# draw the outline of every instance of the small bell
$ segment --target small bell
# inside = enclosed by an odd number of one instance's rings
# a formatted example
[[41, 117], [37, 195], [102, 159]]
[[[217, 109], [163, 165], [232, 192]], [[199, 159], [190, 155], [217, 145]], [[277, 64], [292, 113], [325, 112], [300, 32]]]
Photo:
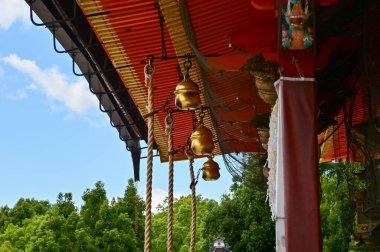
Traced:
[[194, 154], [199, 155], [212, 155], [212, 153], [215, 147], [213, 139], [213, 135], [210, 129], [209, 129], [202, 124], [200, 124], [198, 128], [194, 130], [190, 137], [191, 141], [191, 148]]
[[200, 91], [197, 84], [191, 80], [189, 75], [186, 75], [183, 81], [178, 84], [174, 93], [175, 93], [175, 104], [179, 109], [184, 110], [194, 110], [200, 107], [201, 106]]
[[203, 165], [203, 169], [202, 167], [203, 172], [202, 177], [205, 181], [212, 181], [216, 180], [220, 177], [219, 168], [220, 170], [218, 163], [217, 163], [214, 161], [213, 161], [212, 157], [208, 157], [208, 161], [206, 161]]

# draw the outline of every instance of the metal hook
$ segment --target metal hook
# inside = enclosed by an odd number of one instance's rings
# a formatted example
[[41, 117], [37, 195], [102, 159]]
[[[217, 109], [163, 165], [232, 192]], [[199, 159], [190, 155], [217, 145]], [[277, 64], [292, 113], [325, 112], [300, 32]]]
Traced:
[[77, 73], [75, 70], [75, 57], [77, 53], [73, 52], [75, 53], [71, 53], [72, 57], [72, 71], [74, 74], [75, 75], [80, 77], [88, 75], [92, 75], [114, 71], [121, 69], [126, 68], [133, 66], [134, 65], [125, 65], [108, 69], [103, 70], [95, 71], [88, 73]]
[[157, 10], [157, 13], [159, 21], [160, 26], [161, 40], [161, 56], [163, 60], [167, 60], [167, 52], [165, 38], [164, 27], [165, 19], [162, 13], [159, 2], [157, 1], [156, 0], [154, 5]]
[[147, 58], [147, 60], [149, 67], [153, 67], [153, 63], [154, 57], [153, 55], [148, 55]]
[[49, 27], [52, 31], [53, 35], [53, 46], [54, 50], [58, 53], [69, 53], [78, 52], [83, 49], [87, 49], [91, 47], [100, 45], [104, 44], [103, 42], [95, 43], [90, 45], [73, 48], [66, 50], [60, 50], [57, 48], [56, 37], [56, 31], [60, 28], [54, 25]]
[[38, 23], [34, 21], [33, 14], [33, 9], [32, 7], [33, 3], [37, 0], [27, 0], [27, 3], [29, 3], [30, 9], [30, 19], [33, 25], [38, 26], [45, 26], [45, 23]]
[[171, 129], [174, 123], [174, 119], [175, 120], [172, 114], [173, 112], [174, 111], [170, 108], [168, 108], [167, 111], [167, 115], [165, 119], [165, 123], [166, 127], [167, 130]]
[[185, 72], [185, 76], [189, 76], [189, 71], [192, 66], [191, 56], [190, 54], [186, 54], [186, 59], [184, 63]]
[[152, 55], [148, 55], [147, 58], [147, 62], [149, 62], [145, 65], [144, 69], [145, 79], [150, 79], [150, 80], [152, 79], [155, 72], [155, 65], [153, 64], [154, 56]]
[[[112, 113], [117, 111], [121, 111], [125, 109], [124, 107], [120, 107], [111, 109], [103, 109], [102, 106], [102, 96], [104, 95], [99, 95], [99, 109], [101, 112], [108, 113]], [[132, 125], [134, 124], [129, 124]]]
[[192, 189], [193, 186], [196, 186], [199, 180], [200, 173], [203, 169], [204, 168], [199, 168], [195, 179], [192, 181], [190, 185], [190, 189]]
[[92, 87], [92, 75], [88, 75], [88, 79], [89, 87], [90, 92], [95, 95], [100, 96], [107, 94], [115, 94], [125, 92], [127, 92], [127, 89], [123, 86], [119, 80], [119, 88], [117, 90], [105, 91], [94, 91]]
[[78, 51], [78, 48], [75, 48], [67, 50], [62, 50], [64, 51], [58, 50], [56, 42], [56, 32], [58, 29], [58, 27], [54, 26], [54, 25], [50, 27], [52, 31], [53, 35], [53, 47], [55, 51], [55, 52], [60, 53], [69, 53], [71, 52]]
[[199, 124], [203, 124], [203, 120], [205, 116], [204, 109], [204, 108], [205, 107], [201, 106], [199, 114]]
[[132, 138], [123, 138], [120, 131], [121, 128], [125, 128], [127, 127], [123, 124], [118, 125], [114, 125], [111, 123], [112, 121], [110, 120], [111, 126], [115, 127], [117, 129], [119, 137], [120, 140], [126, 143], [126, 147], [129, 152], [130, 150], [130, 149], [127, 144], [126, 142], [128, 141], [135, 140]]

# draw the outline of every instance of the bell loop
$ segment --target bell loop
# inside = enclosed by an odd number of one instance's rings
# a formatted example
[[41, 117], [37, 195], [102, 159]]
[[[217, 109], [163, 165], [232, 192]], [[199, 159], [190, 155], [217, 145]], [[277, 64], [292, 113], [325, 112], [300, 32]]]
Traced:
[[189, 76], [189, 71], [192, 66], [192, 63], [189, 55], [187, 55], [186, 61], [184, 63], [185, 73], [185, 77], [188, 76]]
[[174, 118], [172, 114], [173, 110], [172, 112], [172, 109], [168, 108], [170, 109], [167, 109], [167, 115], [165, 119], [166, 130], [170, 130], [172, 127], [174, 122]]
[[203, 120], [205, 116], [205, 114], [203, 108], [204, 107], [201, 107], [199, 115], [199, 124], [202, 125], [203, 125]]
[[153, 63], [153, 58], [150, 56], [148, 56], [147, 59], [148, 63], [145, 65], [144, 70], [145, 79], [149, 82], [153, 79], [153, 76], [155, 72], [155, 65]]

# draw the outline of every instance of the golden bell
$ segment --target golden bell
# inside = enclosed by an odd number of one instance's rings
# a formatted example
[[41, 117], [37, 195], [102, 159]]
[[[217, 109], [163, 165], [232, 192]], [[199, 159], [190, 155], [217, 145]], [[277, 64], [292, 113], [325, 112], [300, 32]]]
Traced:
[[196, 83], [192, 81], [188, 75], [184, 78], [184, 80], [178, 84], [177, 85], [175, 92], [175, 104], [179, 109], [184, 110], [194, 110], [200, 107], [201, 105], [200, 95], [200, 91]]
[[194, 130], [190, 137], [191, 141], [191, 148], [194, 154], [199, 155], [212, 155], [212, 153], [215, 147], [211, 130], [206, 127], [202, 124], [195, 130]]
[[206, 161], [203, 165], [203, 169], [202, 167], [203, 172], [202, 177], [205, 181], [211, 181], [216, 180], [220, 177], [219, 168], [220, 170], [218, 163], [217, 163], [210, 157], [208, 157], [208, 161]]

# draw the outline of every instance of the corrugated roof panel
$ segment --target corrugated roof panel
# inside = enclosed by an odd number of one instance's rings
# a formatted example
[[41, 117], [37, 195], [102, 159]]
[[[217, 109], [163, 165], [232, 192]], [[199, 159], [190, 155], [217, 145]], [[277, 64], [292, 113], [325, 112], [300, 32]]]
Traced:
[[[102, 1], [78, 1], [85, 11], [110, 11], [106, 18], [89, 18], [100, 39], [105, 42], [104, 46], [116, 66], [131, 64], [133, 67], [118, 71], [124, 80], [126, 85], [138, 106], [142, 115], [146, 114], [147, 91], [144, 82], [144, 70], [145, 60], [148, 55], [161, 56], [162, 50], [161, 34], [159, 20], [157, 11], [155, 7], [155, 1]], [[170, 93], [174, 91], [176, 86], [179, 81], [178, 77], [177, 66], [183, 61], [171, 60], [155, 60], [156, 72], [153, 79], [154, 90], [155, 94], [154, 101], [154, 107], [159, 108], [165, 103]], [[185, 144], [192, 131], [192, 118], [190, 112], [174, 113], [176, 119], [174, 125], [174, 146], [179, 147]], [[155, 134], [156, 141], [159, 147], [162, 162], [167, 160], [167, 146], [165, 134], [165, 113], [160, 112], [156, 115]], [[167, 55], [177, 55], [171, 42], [169, 33], [166, 27], [164, 27], [164, 32]], [[208, 127], [212, 127], [209, 117], [205, 121]], [[176, 159], [185, 159], [186, 155], [178, 155]], [[170, 107], [174, 107], [174, 97], [170, 103]], [[216, 154], [220, 154], [220, 150], [216, 150]], [[196, 73], [195, 69], [190, 73]], [[113, 45], [111, 41], [116, 41]]]

